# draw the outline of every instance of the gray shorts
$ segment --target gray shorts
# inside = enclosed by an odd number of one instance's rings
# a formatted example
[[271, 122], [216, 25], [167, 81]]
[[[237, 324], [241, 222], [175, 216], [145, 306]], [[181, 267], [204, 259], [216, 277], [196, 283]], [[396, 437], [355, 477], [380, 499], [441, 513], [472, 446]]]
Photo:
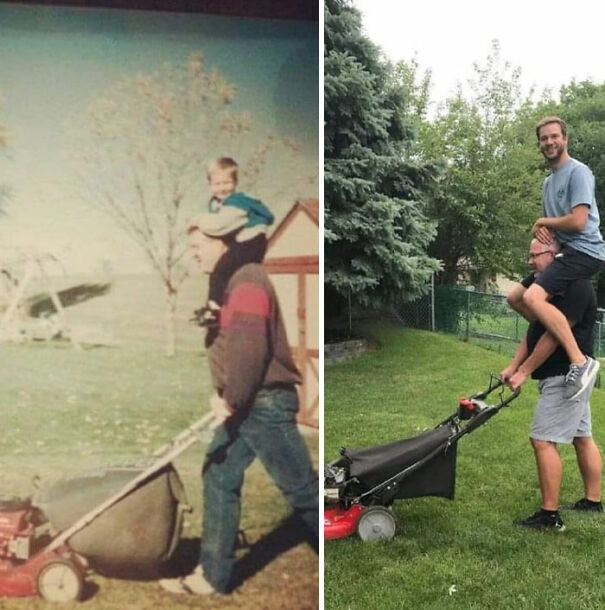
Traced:
[[592, 391], [592, 387], [573, 400], [565, 399], [563, 395], [565, 375], [545, 378], [539, 382], [540, 397], [536, 409], [530, 431], [530, 437], [535, 440], [548, 441], [555, 443], [571, 443], [575, 437], [592, 437], [591, 415], [590, 411], [589, 398]]

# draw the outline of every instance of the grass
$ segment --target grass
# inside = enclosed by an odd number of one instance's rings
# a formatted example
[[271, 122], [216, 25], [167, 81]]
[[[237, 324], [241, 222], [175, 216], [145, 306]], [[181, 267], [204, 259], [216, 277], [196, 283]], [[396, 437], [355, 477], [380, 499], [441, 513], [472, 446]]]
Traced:
[[[380, 608], [473, 609], [496, 608], [558, 609], [597, 608], [605, 606], [604, 558], [601, 544], [605, 531], [603, 518], [565, 513], [566, 531], [561, 534], [528, 532], [511, 525], [514, 519], [530, 515], [540, 504], [533, 454], [528, 443], [528, 432], [537, 395], [534, 382], [527, 382], [520, 397], [485, 425], [459, 441], [456, 494], [454, 502], [434, 497], [399, 501], [393, 505], [400, 529], [392, 541], [364, 544], [356, 537], [325, 543], [324, 593], [326, 610]], [[456, 410], [458, 398], [486, 388], [489, 374], [503, 369], [509, 358], [460, 341], [455, 337], [378, 324], [364, 330], [372, 336], [378, 348], [348, 363], [330, 366], [325, 373], [325, 448], [326, 462], [336, 457], [340, 446], [364, 447], [412, 436], [442, 420]], [[572, 447], [560, 448], [565, 466], [561, 502], [575, 501], [583, 493]], [[599, 416], [605, 405], [605, 392], [596, 389], [592, 397], [594, 434], [598, 445], [605, 436], [605, 424]]]
[[[131, 461], [147, 456], [207, 412], [211, 386], [200, 330], [187, 325], [186, 317], [196, 303], [194, 295], [181, 304], [179, 353], [173, 358], [163, 356], [162, 306], [153, 295], [162, 295], [154, 285], [142, 279], [117, 282], [110, 293], [67, 310], [71, 320], [87, 320], [95, 324], [110, 325], [116, 332], [116, 346], [77, 351], [68, 343], [0, 344], [2, 434], [0, 438], [0, 496], [28, 496], [34, 491], [33, 478], [40, 477], [42, 487], [95, 467]], [[255, 461], [245, 476], [241, 525], [252, 548], [239, 551], [239, 574], [247, 576], [233, 594], [216, 599], [176, 598], [160, 591], [156, 582], [109, 579], [93, 573], [89, 581], [84, 602], [62, 605], [65, 609], [86, 607], [92, 610], [142, 610], [200, 608], [251, 608], [318, 607], [318, 557], [312, 548], [300, 539], [286, 502], [261, 465]], [[200, 471], [206, 438], [186, 451], [175, 462], [194, 512], [186, 517], [182, 545], [194, 558], [199, 544], [201, 512]], [[48, 608], [48, 603], [36, 598], [20, 599], [0, 598], [0, 610]], [[314, 462], [318, 462], [317, 435], [307, 438]]]
[[[520, 316], [506, 309], [506, 303], [502, 303], [503, 311], [498, 313], [491, 314], [485, 313], [475, 313], [470, 317], [468, 330], [469, 334], [468, 341], [487, 349], [510, 356], [514, 354], [519, 341], [524, 335], [527, 329], [527, 322]], [[464, 320], [460, 325], [459, 336], [466, 336], [466, 325]]]

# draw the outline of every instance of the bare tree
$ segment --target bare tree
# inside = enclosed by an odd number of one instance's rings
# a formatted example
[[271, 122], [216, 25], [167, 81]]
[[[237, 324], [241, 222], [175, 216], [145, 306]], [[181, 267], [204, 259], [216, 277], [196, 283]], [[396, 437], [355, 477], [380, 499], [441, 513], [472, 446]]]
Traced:
[[[175, 351], [175, 312], [178, 292], [187, 272], [182, 260], [185, 251], [184, 224], [190, 215], [202, 209], [201, 200], [207, 162], [216, 156], [227, 152], [241, 161], [241, 173], [247, 187], [252, 187], [266, 165], [269, 154], [283, 144], [273, 136], [256, 136], [251, 116], [230, 110], [237, 91], [220, 73], [207, 67], [201, 53], [190, 56], [182, 65], [166, 64], [153, 73], [131, 76], [121, 79], [108, 91], [89, 105], [79, 136], [78, 155], [83, 167], [86, 200], [110, 216], [142, 249], [165, 287], [166, 311], [166, 353], [171, 356]], [[295, 146], [290, 144], [289, 149], [295, 153]]]

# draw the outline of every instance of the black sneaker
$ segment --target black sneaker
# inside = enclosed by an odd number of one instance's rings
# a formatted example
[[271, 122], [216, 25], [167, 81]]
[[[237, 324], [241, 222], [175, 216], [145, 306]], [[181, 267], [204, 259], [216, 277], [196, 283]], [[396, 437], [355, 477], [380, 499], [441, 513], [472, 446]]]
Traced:
[[571, 505], [563, 507], [568, 510], [572, 510], [584, 512], [593, 512], [602, 513], [604, 509], [603, 510], [603, 505], [600, 501], [598, 502], [594, 502], [590, 501], [586, 498], [582, 498], [582, 499]]
[[539, 510], [527, 519], [519, 520], [515, 521], [514, 524], [523, 527], [541, 530], [551, 530], [559, 532], [562, 532], [566, 529], [559, 513], [545, 512], [543, 510]]

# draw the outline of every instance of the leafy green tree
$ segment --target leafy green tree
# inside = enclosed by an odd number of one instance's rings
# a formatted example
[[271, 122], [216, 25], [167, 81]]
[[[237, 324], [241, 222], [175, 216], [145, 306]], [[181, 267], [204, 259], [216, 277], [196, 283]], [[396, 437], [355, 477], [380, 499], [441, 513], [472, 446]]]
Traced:
[[436, 260], [427, 255], [427, 247], [434, 235], [434, 227], [424, 216], [421, 201], [424, 190], [436, 174], [436, 165], [413, 160], [409, 153], [414, 128], [406, 112], [407, 94], [405, 82], [382, 57], [379, 48], [362, 34], [360, 13], [347, 0], [327, 0], [325, 4], [324, 90], [325, 150], [325, 302], [327, 314], [342, 313], [347, 302], [364, 307], [378, 307], [398, 301], [413, 299], [424, 291], [429, 277], [440, 266]]
[[423, 121], [417, 152], [426, 159], [441, 158], [446, 168], [433, 193], [429, 214], [438, 224], [438, 234], [430, 249], [431, 254], [443, 261], [443, 273], [439, 276], [442, 284], [454, 284], [463, 272], [482, 287], [499, 273], [511, 276], [519, 273], [525, 260], [530, 228], [540, 201], [540, 185], [544, 170], [535, 142], [533, 127], [535, 109], [529, 98], [522, 100], [519, 70], [501, 62], [498, 44], [495, 40], [485, 66], [475, 65], [475, 77], [470, 84], [470, 93], [465, 95], [460, 88], [455, 96], [447, 100], [444, 110], [432, 121]]
[[421, 69], [416, 57], [409, 61], [400, 61], [395, 64], [393, 71], [393, 78], [403, 86], [407, 94], [406, 112], [408, 119], [413, 121], [417, 125], [422, 121], [426, 121], [427, 119], [430, 101], [430, 91], [432, 83], [432, 71], [426, 68], [421, 76], [419, 73]]

